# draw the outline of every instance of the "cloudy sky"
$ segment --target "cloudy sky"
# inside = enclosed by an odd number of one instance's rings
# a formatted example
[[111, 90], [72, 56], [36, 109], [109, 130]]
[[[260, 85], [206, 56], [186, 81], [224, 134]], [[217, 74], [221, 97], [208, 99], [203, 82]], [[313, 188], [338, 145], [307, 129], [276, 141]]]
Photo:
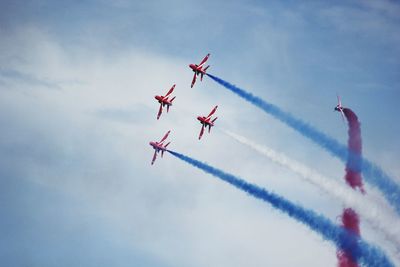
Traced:
[[[343, 180], [344, 168], [342, 163], [297, 133], [233, 95], [208, 78], [190, 88], [192, 73], [188, 67], [210, 52], [210, 72], [252, 92], [305, 120], [346, 144], [346, 127], [334, 109], [337, 93], [342, 96], [343, 104], [356, 111], [362, 123], [363, 153], [400, 182], [399, 102], [400, 96], [400, 4], [393, 1], [310, 1], [306, 3], [293, 1], [193, 1], [189, 0], [157, 1], [100, 0], [72, 1], [29, 0], [25, 1], [1, 0], [0, 8], [0, 257], [6, 266], [155, 266], [336, 266], [335, 247], [304, 226], [260, 202], [168, 155], [151, 166], [152, 149], [147, 142], [158, 139], [171, 128], [171, 149], [190, 155], [265, 187], [291, 200], [337, 221], [343, 207], [310, 185], [304, 183], [294, 174], [260, 157], [223, 134], [217, 127], [231, 130], [284, 153], [334, 179]], [[176, 82], [176, 100], [169, 113], [156, 120], [158, 107], [153, 95], [165, 93]], [[195, 116], [207, 114], [218, 103], [217, 126], [199, 142], [197, 138], [200, 128]], [[363, 223], [362, 234], [375, 244], [384, 245], [384, 241]]]

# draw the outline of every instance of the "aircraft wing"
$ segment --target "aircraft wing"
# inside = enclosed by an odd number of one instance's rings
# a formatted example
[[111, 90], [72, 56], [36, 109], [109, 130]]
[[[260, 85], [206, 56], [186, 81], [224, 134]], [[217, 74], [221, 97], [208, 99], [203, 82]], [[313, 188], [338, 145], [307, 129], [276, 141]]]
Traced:
[[342, 116], [343, 120], [344, 123], [345, 121], [345, 115], [342, 109], [340, 109], [340, 112]]
[[170, 130], [169, 130], [160, 141], [159, 143], [161, 143], [166, 140], [170, 132]]
[[207, 119], [211, 117], [215, 112], [218, 106], [215, 106], [208, 116], [207, 115]]
[[338, 105], [341, 107], [342, 106], [340, 97], [341, 96], [337, 95]]
[[174, 84], [164, 97], [165, 98], [169, 96], [173, 91], [176, 85], [177, 84]]
[[210, 55], [211, 54], [207, 54], [203, 59], [198, 66], [199, 67], [201, 67], [208, 59]]

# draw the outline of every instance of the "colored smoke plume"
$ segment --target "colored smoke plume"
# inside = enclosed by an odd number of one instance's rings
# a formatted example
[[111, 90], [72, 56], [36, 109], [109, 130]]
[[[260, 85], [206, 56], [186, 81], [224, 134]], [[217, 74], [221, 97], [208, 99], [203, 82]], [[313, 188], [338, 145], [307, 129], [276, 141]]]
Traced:
[[324, 176], [316, 170], [309, 167], [293, 159], [282, 153], [277, 152], [269, 147], [254, 142], [240, 135], [224, 129], [219, 129], [224, 133], [238, 142], [250, 148], [260, 154], [266, 157], [273, 162], [281, 165], [297, 174], [305, 181], [315, 186], [330, 196], [340, 201], [344, 206], [353, 208], [376, 230], [383, 234], [386, 239], [391, 242], [397, 247], [400, 247], [400, 228], [398, 226], [400, 221], [397, 215], [383, 203], [378, 202], [369, 195], [363, 195], [353, 190], [349, 187], [335, 179]]
[[[362, 182], [361, 169], [362, 171], [362, 149], [361, 128], [356, 114], [350, 108], [344, 108], [343, 111], [348, 122], [348, 150], [350, 151], [346, 165], [345, 174], [345, 179], [347, 183], [351, 188], [356, 189], [358, 188], [364, 195], [365, 191]], [[343, 227], [352, 232], [360, 236], [359, 219], [358, 215], [353, 209], [348, 208], [343, 211], [342, 218]], [[348, 251], [339, 250], [337, 254], [338, 257], [339, 267], [349, 267], [358, 266], [357, 261], [353, 259]], [[354, 244], [355, 247], [358, 244]]]
[[348, 122], [348, 150], [352, 153], [349, 153], [348, 158], [346, 165], [346, 172], [345, 179], [348, 184], [354, 189], [358, 188], [362, 192], [364, 192], [362, 180], [361, 176], [362, 164], [362, 147], [361, 130], [359, 121], [357, 116], [352, 110], [348, 108], [344, 108], [343, 111]]
[[[395, 266], [380, 249], [367, 243], [356, 235], [345, 229], [337, 226], [327, 218], [310, 210], [304, 208], [289, 201], [282, 197], [256, 185], [249, 183], [242, 179], [187, 156], [173, 151], [166, 150], [176, 157], [214, 176], [255, 197], [268, 203], [277, 209], [287, 214], [287, 215], [304, 224], [317, 233], [323, 236], [323, 238], [335, 243], [336, 246], [343, 250], [351, 252], [351, 257], [361, 262], [366, 266], [382, 267]], [[353, 246], [354, 242], [358, 244], [356, 247]]]
[[[258, 97], [219, 78], [210, 74], [207, 74], [210, 78], [255, 106], [278, 119], [293, 129], [322, 147], [333, 155], [345, 162], [347, 162], [349, 152], [346, 146], [343, 145], [333, 138], [318, 130], [314, 127], [303, 121], [284, 111], [277, 106], [267, 102], [259, 97]], [[388, 201], [395, 209], [398, 214], [400, 214], [400, 186], [379, 167], [373, 163], [363, 158], [362, 171], [364, 175], [364, 179], [372, 185], [376, 186], [383, 194]], [[354, 171], [358, 171], [356, 166]]]
[[[356, 212], [350, 208], [345, 208], [341, 217], [343, 227], [356, 235], [360, 235], [359, 220], [359, 218]], [[356, 267], [358, 266], [357, 262], [348, 251], [340, 250], [339, 249], [337, 253], [338, 261], [338, 266], [343, 267]], [[355, 247], [357, 246], [357, 243], [353, 243], [352, 246]]]

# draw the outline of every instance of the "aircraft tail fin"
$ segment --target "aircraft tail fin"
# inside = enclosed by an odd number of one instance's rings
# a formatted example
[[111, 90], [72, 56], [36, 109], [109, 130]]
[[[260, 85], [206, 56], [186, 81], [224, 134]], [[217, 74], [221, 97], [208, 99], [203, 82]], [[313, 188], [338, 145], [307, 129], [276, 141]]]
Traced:
[[169, 105], [167, 107], [167, 113], [169, 110], [170, 105], [172, 105], [173, 100], [177, 97], [175, 96], [170, 100], [171, 104]]
[[201, 77], [200, 78], [202, 82], [203, 77], [206, 72], [206, 71], [209, 67], [211, 65], [209, 65], [203, 69], [203, 72], [201, 72]]
[[[161, 150], [161, 157], [163, 157], [165, 150]], [[164, 147], [164, 148], [168, 148], [166, 147], [172, 142], [168, 142]]]

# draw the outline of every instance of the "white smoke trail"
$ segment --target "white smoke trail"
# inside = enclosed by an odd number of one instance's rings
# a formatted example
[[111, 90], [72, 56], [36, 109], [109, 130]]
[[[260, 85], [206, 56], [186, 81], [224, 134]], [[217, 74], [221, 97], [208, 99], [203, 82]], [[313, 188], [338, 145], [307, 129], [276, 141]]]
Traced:
[[267, 157], [274, 162], [279, 164], [287, 168], [301, 176], [306, 181], [318, 187], [331, 196], [341, 201], [346, 206], [354, 208], [374, 229], [382, 233], [387, 240], [392, 242], [397, 248], [400, 248], [400, 220], [394, 213], [392, 210], [382, 203], [377, 203], [369, 197], [351, 189], [333, 179], [327, 178], [316, 171], [292, 159], [265, 146], [254, 143], [246, 138], [226, 130], [219, 129], [226, 134], [241, 143], [251, 148], [261, 154]]

